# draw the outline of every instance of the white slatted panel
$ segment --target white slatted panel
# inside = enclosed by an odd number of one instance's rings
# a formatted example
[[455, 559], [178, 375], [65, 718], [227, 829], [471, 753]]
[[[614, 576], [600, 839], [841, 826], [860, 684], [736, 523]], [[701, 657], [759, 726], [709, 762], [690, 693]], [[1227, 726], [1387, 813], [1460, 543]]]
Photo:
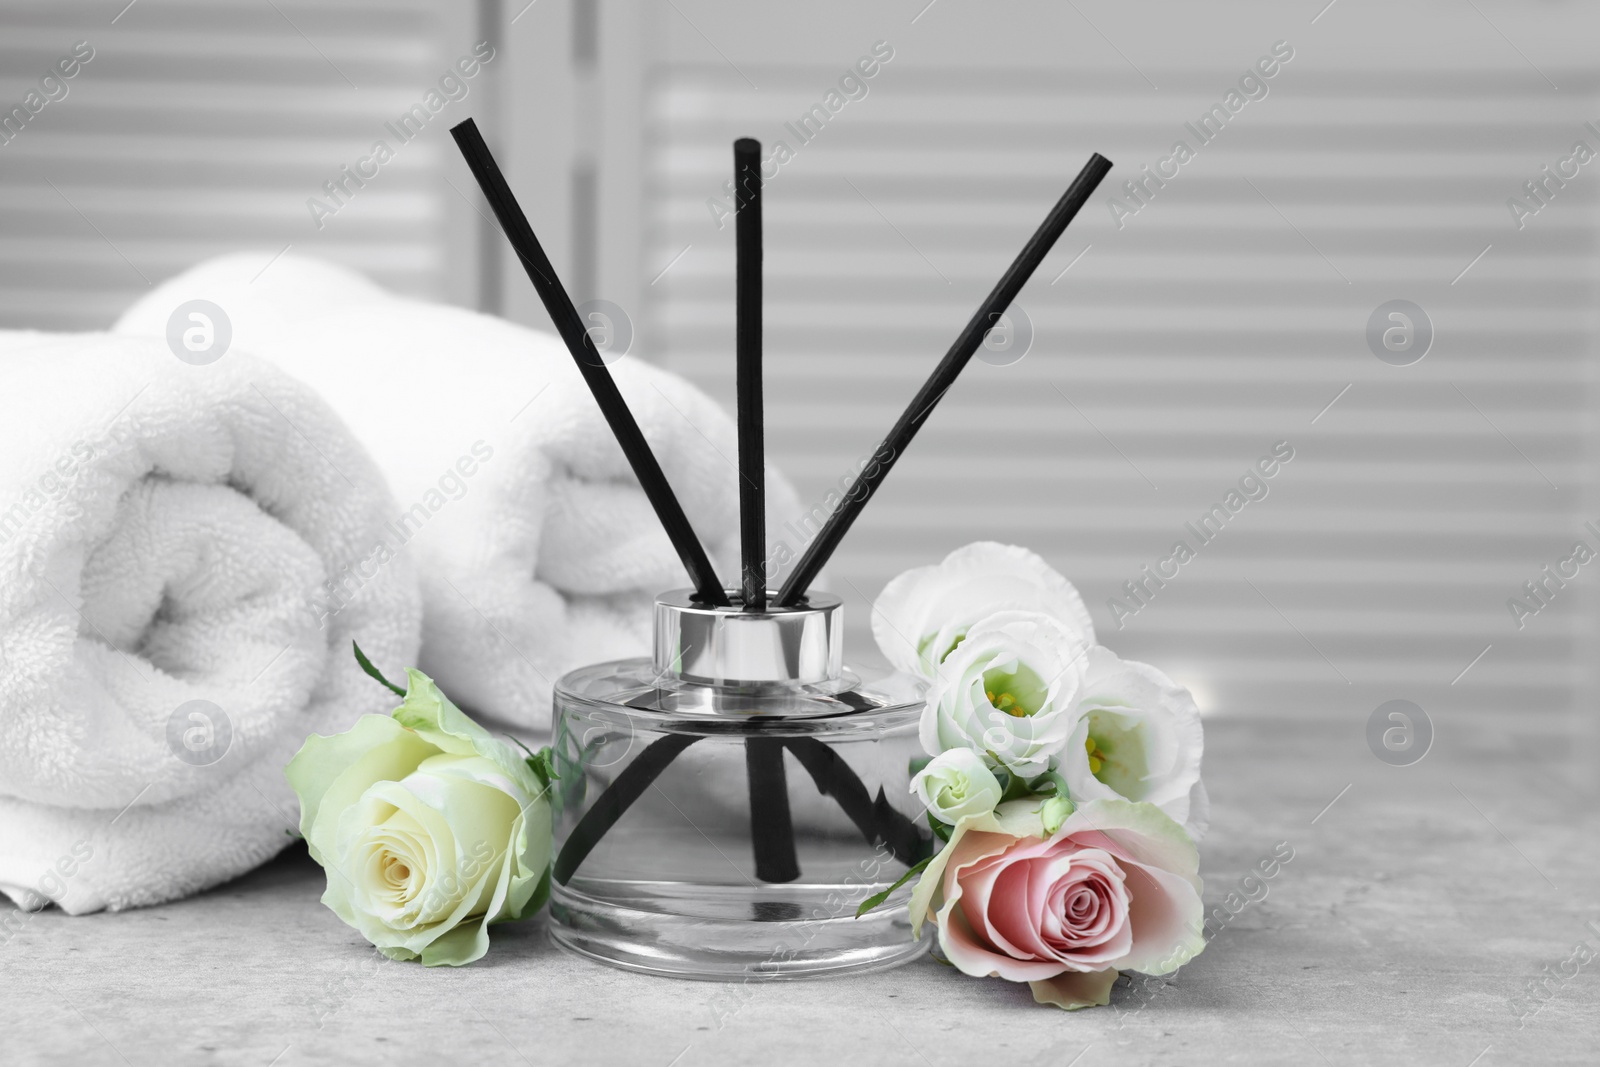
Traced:
[[[1161, 92], [1150, 91], [1121, 59], [1074, 21], [1072, 60], [1007, 62], [1028, 23], [1000, 21], [992, 34], [944, 44], [963, 64], [928, 61], [940, 6], [914, 27], [894, 23], [898, 58], [767, 186], [768, 455], [794, 475], [811, 501], [867, 454], [1089, 153], [1099, 149], [1119, 166], [1020, 299], [1037, 328], [1032, 353], [1011, 367], [972, 363], [836, 556], [832, 587], [852, 600], [855, 655], [870, 658], [864, 604], [892, 574], [980, 537], [1032, 545], [1079, 583], [1107, 642], [1190, 683], [1208, 712], [1365, 714], [1383, 700], [1406, 696], [1440, 715], [1467, 708], [1554, 714], [1587, 705], [1593, 629], [1582, 579], [1518, 632], [1504, 602], [1581, 536], [1590, 508], [1597, 163], [1519, 234], [1503, 201], [1583, 135], [1583, 118], [1598, 116], [1593, 68], [1542, 64], [1559, 94], [1471, 13], [1437, 28], [1424, 69], [1384, 64], [1347, 39], [1335, 48], [1298, 14], [1286, 30], [1197, 40], [1194, 59], [1153, 66]], [[652, 70], [646, 279], [688, 250], [648, 291], [651, 334], [668, 363], [732, 403], [732, 225], [718, 232], [704, 203], [727, 177], [735, 135], [795, 141], [781, 125], [815, 103], [874, 37], [833, 35], [787, 64], [748, 56], [706, 3], [688, 9], [737, 70], [680, 25], [683, 59]], [[1122, 231], [1113, 225], [1106, 194], [1159, 156], [1279, 36], [1296, 39], [1297, 58]], [[1296, 458], [1119, 633], [1106, 604], [1281, 439]], [[1438, 330], [1431, 354], [1411, 368], [1380, 364], [1363, 339], [1368, 314], [1394, 297], [1421, 303]], [[1453, 64], [1450, 49], [1466, 36], [1474, 46]], [[1455, 284], [1451, 281], [1491, 242], [1494, 248]]]
[[[403, 145], [382, 127], [422, 99], [450, 63], [474, 44], [475, 7], [430, 0], [339, 0], [332, 2], [229, 0], [144, 0], [118, 15], [120, 4], [10, 3], [0, 10], [0, 104], [8, 111], [80, 39], [91, 43], [96, 55], [68, 84], [68, 96], [48, 104], [0, 155], [0, 325], [45, 328], [103, 328], [146, 286], [218, 252], [261, 248], [264, 262], [286, 246], [349, 263], [400, 290], [473, 302], [473, 212], [440, 178], [453, 147], [444, 128], [481, 100], [492, 65], [472, 84], [473, 97], [446, 106], [415, 141]], [[345, 164], [353, 164], [381, 138], [398, 152], [319, 232], [305, 203]]]

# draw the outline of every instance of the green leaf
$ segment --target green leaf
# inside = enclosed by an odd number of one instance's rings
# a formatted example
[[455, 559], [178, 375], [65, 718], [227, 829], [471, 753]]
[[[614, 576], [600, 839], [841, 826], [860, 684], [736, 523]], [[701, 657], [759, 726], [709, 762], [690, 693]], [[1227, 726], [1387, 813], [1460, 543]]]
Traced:
[[869, 897], [861, 903], [856, 913], [857, 919], [869, 911], [883, 904], [893, 892], [924, 870], [931, 861], [932, 857], [928, 857], [911, 866], [896, 882], [887, 889]]
[[[1002, 802], [1024, 798], [1032, 794], [1029, 782], [1018, 775], [1007, 773], [1006, 778], [1003, 784]], [[1001, 775], [997, 773], [997, 779]]]
[[545, 746], [536, 752], [530, 753], [527, 762], [530, 768], [541, 780], [546, 790], [550, 789], [552, 782], [560, 780], [560, 776], [555, 769], [555, 750], [549, 746]]
[[352, 639], [352, 646], [356, 660], [363, 671], [403, 699], [407, 696], [406, 690], [390, 682], [373, 664], [360, 648], [356, 642]]
[[948, 842], [953, 832], [953, 828], [935, 817], [931, 811], [927, 813], [927, 821], [935, 835], [942, 841]]
[[560, 781], [560, 775], [555, 772], [555, 750], [547, 745], [536, 752], [514, 735], [505, 732], [504, 736], [526, 754], [525, 762], [539, 779], [546, 790], [550, 788], [553, 781]]
[[1047, 797], [1055, 797], [1066, 799], [1070, 797], [1070, 791], [1064, 778], [1057, 771], [1048, 771], [1031, 779], [1026, 783], [1029, 791], [1035, 795]]

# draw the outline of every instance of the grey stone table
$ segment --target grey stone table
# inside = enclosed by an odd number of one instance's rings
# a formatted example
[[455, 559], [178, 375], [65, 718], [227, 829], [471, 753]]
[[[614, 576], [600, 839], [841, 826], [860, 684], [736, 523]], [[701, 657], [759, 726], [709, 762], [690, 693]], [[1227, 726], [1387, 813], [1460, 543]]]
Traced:
[[1112, 1007], [1070, 1014], [1034, 1005], [1025, 988], [965, 977], [926, 958], [888, 974], [815, 982], [730, 986], [664, 980], [624, 973], [562, 954], [550, 944], [542, 921], [497, 928], [489, 957], [457, 971], [384, 962], [318, 902], [322, 875], [298, 846], [261, 870], [189, 901], [134, 912], [70, 918], [52, 910], [35, 915], [0, 951], [0, 1063], [301, 1065], [391, 1063], [688, 1065], [810, 1063], [1090, 1067], [1111, 1064], [1503, 1064], [1600, 1063], [1600, 961], [1563, 967], [1581, 941], [1600, 951], [1600, 839], [1593, 726], [1526, 719], [1455, 721], [1438, 714], [1433, 751], [1412, 767], [1385, 766], [1366, 748], [1364, 711], [1347, 719], [1301, 724], [1223, 719], [1209, 723], [1206, 760], [1215, 820], [1202, 849], [1207, 905], [1222, 906], [1251, 867], [1285, 841], [1295, 858], [1216, 932], [1206, 952], [1171, 981], [1117, 988]]

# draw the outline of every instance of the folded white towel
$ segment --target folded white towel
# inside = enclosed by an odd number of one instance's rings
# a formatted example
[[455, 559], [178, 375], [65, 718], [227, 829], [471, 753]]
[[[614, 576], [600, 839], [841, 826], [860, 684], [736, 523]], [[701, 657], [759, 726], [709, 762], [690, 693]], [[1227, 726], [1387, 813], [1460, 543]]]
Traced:
[[155, 903], [194, 892], [249, 870], [290, 843], [298, 815], [282, 767], [309, 733], [341, 731], [361, 713], [386, 710], [395, 700], [353, 666], [351, 638], [381, 661], [404, 663], [417, 648], [421, 606], [409, 560], [397, 559], [371, 576], [358, 600], [329, 620], [319, 608], [325, 580], [370, 553], [394, 507], [380, 473], [335, 415], [310, 390], [267, 363], [234, 353], [206, 367], [181, 361], [164, 341], [113, 336], [0, 332], [0, 890], [28, 909], [53, 900], [72, 913]]
[[[551, 683], [574, 666], [648, 652], [653, 596], [689, 584], [683, 568], [559, 337], [470, 311], [393, 297], [352, 271], [311, 259], [285, 254], [263, 271], [270, 254], [228, 256], [209, 261], [157, 287], [128, 311], [114, 328], [121, 333], [163, 334], [174, 309], [194, 298], [217, 303], [231, 320], [234, 347], [264, 356], [316, 388], [372, 451], [400, 502], [390, 519], [386, 551], [415, 556], [426, 607], [421, 666], [463, 707], [535, 731], [549, 729]], [[632, 357], [622, 357], [609, 368], [726, 585], [738, 580], [738, 489], [736, 429], [724, 411], [689, 383]], [[797, 498], [784, 479], [768, 471], [769, 528], [797, 517]], [[361, 605], [366, 594], [360, 573], [333, 575], [332, 606]], [[379, 663], [397, 675], [403, 663]]]

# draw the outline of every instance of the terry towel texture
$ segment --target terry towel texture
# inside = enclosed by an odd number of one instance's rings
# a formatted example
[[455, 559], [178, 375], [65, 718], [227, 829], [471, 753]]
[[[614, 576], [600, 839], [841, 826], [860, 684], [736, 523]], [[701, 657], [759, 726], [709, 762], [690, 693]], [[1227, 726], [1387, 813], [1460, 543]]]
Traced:
[[[161, 335], [173, 310], [192, 298], [214, 301], [231, 320], [234, 348], [265, 357], [313, 387], [345, 419], [382, 468], [398, 500], [380, 545], [348, 572], [332, 573], [329, 603], [336, 616], [364, 604], [366, 577], [390, 555], [411, 555], [420, 576], [425, 605], [421, 665], [462, 707], [535, 732], [549, 730], [551, 683], [574, 666], [648, 652], [654, 595], [689, 585], [688, 578], [559, 337], [466, 310], [397, 298], [354, 272], [312, 259], [286, 254], [262, 271], [271, 254], [237, 255], [211, 260], [159, 286], [130, 309], [115, 327], [118, 332]], [[609, 368], [726, 585], [738, 581], [738, 490], [736, 429], [726, 413], [695, 387], [636, 358], [624, 356]], [[798, 514], [797, 498], [787, 482], [770, 470], [767, 479], [770, 530]], [[396, 676], [405, 663], [379, 661]]]
[[297, 809], [282, 768], [309, 733], [343, 730], [361, 713], [386, 711], [394, 699], [352, 666], [352, 637], [378, 660], [403, 664], [417, 652], [421, 610], [410, 562], [402, 557], [376, 574], [342, 612], [327, 612], [325, 582], [370, 553], [395, 509], [381, 474], [332, 411], [310, 390], [269, 364], [235, 352], [207, 367], [180, 362], [164, 341], [112, 336], [0, 332], [0, 888], [26, 909], [54, 901], [71, 913], [155, 903], [192, 893], [250, 869], [292, 841]]

